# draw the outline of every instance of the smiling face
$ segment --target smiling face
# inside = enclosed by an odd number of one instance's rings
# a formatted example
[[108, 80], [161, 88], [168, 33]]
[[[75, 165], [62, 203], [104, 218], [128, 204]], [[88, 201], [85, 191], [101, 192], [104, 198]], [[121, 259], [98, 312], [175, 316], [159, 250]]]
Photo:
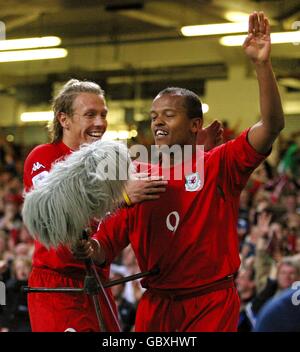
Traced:
[[150, 113], [151, 123], [151, 127], [155, 142], [156, 145], [166, 145], [171, 146], [177, 144], [182, 146], [187, 145], [195, 145], [197, 132], [201, 122], [201, 118], [189, 118], [187, 114], [187, 110], [185, 106], [185, 97], [181, 95], [171, 94], [165, 94], [159, 95], [153, 101]]
[[74, 100], [72, 108], [73, 112], [71, 116], [62, 112], [59, 118], [60, 122], [63, 127], [63, 136], [62, 141], [73, 150], [77, 150], [82, 143], [91, 143], [97, 140], [101, 139], [107, 127], [107, 119], [106, 119], [108, 111], [104, 97], [93, 93], [80, 93]]

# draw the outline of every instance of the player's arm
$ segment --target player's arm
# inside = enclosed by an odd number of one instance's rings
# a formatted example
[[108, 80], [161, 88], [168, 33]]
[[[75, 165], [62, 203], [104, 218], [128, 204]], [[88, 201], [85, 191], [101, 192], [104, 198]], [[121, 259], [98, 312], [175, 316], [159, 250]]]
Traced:
[[280, 132], [284, 127], [284, 118], [280, 96], [276, 80], [272, 68], [270, 57], [271, 46], [269, 21], [262, 12], [254, 12], [249, 17], [249, 26], [248, 35], [243, 46], [246, 55], [250, 58], [254, 65], [257, 77], [259, 88], [260, 104], [261, 120], [252, 127], [248, 134], [248, 141], [258, 153], [267, 153]]
[[98, 229], [88, 240], [79, 240], [71, 249], [74, 256], [78, 259], [83, 260], [87, 258], [92, 258], [97, 264], [111, 263], [116, 256], [130, 243], [129, 236], [131, 232], [130, 228], [132, 210], [134, 213], [134, 208], [130, 209], [120, 209], [118, 212], [107, 217], [99, 224]]

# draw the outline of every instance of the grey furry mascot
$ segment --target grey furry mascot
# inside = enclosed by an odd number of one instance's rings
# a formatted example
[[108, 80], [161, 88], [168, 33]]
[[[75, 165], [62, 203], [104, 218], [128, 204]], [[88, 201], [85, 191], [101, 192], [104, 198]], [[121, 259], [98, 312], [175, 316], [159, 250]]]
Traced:
[[99, 140], [91, 144], [86, 144], [63, 160], [55, 163], [46, 178], [30, 192], [26, 193], [22, 212], [23, 220], [30, 233], [48, 248], [52, 246], [56, 247], [61, 244], [71, 245], [81, 238], [82, 232], [89, 224], [89, 220], [95, 217], [102, 220], [108, 213], [116, 210], [122, 199], [122, 194], [125, 184], [133, 169], [127, 147], [120, 143], [103, 141]]

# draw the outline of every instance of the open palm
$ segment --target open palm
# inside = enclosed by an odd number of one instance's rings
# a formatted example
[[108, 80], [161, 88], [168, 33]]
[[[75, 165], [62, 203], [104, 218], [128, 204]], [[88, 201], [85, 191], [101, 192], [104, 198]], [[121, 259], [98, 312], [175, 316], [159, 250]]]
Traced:
[[255, 12], [249, 16], [249, 25], [248, 34], [243, 45], [244, 50], [247, 56], [254, 62], [260, 63], [265, 62], [269, 60], [271, 48], [270, 33], [270, 29], [269, 22], [262, 12], [258, 13]]

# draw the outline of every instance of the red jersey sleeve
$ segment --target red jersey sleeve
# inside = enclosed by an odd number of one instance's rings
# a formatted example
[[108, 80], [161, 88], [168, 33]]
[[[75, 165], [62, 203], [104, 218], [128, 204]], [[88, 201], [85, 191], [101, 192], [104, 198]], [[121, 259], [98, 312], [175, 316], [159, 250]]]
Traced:
[[226, 143], [219, 147], [220, 157], [220, 171], [219, 176], [223, 181], [227, 181], [226, 186], [230, 188], [229, 191], [236, 195], [240, 193], [245, 186], [252, 172], [270, 153], [264, 154], [259, 153], [248, 143], [248, 133], [250, 129], [248, 129], [241, 133], [237, 138]]
[[31, 151], [27, 157], [24, 164], [24, 173], [23, 180], [26, 193], [32, 188], [33, 188], [43, 179], [47, 176], [51, 168], [53, 163], [60, 160], [72, 151], [62, 143], [54, 144], [49, 143], [38, 146]]
[[24, 164], [24, 185], [27, 192], [32, 188], [42, 179], [47, 175], [51, 167], [51, 162], [48, 162], [47, 157], [47, 149], [46, 145], [45, 145], [34, 148], [28, 156]]
[[102, 221], [99, 225], [98, 231], [92, 237], [98, 240], [105, 253], [106, 260], [106, 264], [110, 264], [119, 253], [130, 243], [129, 236], [130, 232], [129, 211], [130, 209], [125, 208], [119, 210], [112, 215], [110, 215]]

